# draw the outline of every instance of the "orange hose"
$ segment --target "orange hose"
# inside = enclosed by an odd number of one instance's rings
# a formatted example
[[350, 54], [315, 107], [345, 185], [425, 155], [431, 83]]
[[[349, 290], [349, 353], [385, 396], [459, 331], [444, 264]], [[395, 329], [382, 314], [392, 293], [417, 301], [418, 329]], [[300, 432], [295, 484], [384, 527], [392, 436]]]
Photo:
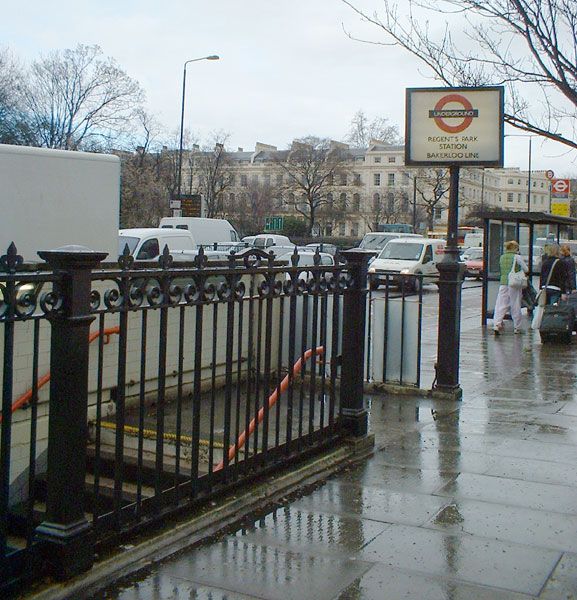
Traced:
[[[259, 411], [256, 417], [252, 419], [247, 430], [243, 431], [239, 436], [236, 443], [229, 447], [228, 454], [228, 458], [229, 462], [233, 459], [237, 452], [243, 445], [248, 437], [254, 432], [257, 422], [260, 424], [264, 418], [264, 413], [265, 407], [263, 406]], [[292, 374], [293, 378], [301, 371], [304, 364], [311, 356], [324, 354], [324, 347], [320, 346], [316, 348], [307, 350], [297, 361], [293, 367]], [[291, 378], [289, 373], [283, 379], [281, 383], [268, 398], [268, 406], [269, 409], [277, 403], [279, 394], [287, 390]], [[224, 465], [224, 461], [222, 461], [215, 467], [214, 471], [218, 471], [222, 469]]]
[[[31, 400], [33, 391], [30, 389], [19, 397], [12, 405], [12, 414], [19, 408]], [[110, 336], [113, 334], [119, 334], [120, 328], [117, 326], [103, 330], [103, 334], [105, 337], [104, 344], [108, 344], [110, 341]], [[38, 390], [50, 381], [50, 371], [38, 379], [37, 384], [37, 388]], [[90, 333], [89, 338], [89, 344], [100, 336], [100, 330]], [[2, 415], [0, 412], [0, 424], [2, 421]]]

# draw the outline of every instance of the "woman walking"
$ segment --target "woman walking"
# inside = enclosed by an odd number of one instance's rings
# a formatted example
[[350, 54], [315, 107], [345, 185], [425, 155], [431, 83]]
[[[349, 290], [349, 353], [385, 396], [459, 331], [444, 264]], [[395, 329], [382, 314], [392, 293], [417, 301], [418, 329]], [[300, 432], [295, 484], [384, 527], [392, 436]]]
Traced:
[[503, 330], [503, 320], [508, 309], [513, 320], [514, 329], [514, 333], [522, 333], [521, 324], [522, 317], [521, 306], [522, 288], [509, 285], [509, 273], [521, 271], [528, 273], [528, 267], [519, 255], [519, 245], [517, 241], [512, 240], [505, 243], [505, 252], [500, 258], [500, 284], [494, 311], [493, 324], [493, 330], [495, 335], [499, 335]]

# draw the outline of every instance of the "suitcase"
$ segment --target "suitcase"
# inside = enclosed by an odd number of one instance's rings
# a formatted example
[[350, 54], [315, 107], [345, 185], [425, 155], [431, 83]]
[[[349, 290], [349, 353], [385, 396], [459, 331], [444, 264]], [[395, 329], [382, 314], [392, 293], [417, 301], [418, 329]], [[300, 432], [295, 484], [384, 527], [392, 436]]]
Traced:
[[542, 343], [555, 342], [567, 344], [571, 342], [572, 334], [575, 324], [575, 311], [572, 305], [566, 303], [559, 305], [551, 305], [545, 306], [543, 316], [539, 330]]

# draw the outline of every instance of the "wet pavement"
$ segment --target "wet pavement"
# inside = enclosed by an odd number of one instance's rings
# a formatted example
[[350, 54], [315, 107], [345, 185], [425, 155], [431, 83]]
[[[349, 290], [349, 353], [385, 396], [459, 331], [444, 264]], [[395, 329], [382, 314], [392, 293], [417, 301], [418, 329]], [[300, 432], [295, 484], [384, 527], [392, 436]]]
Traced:
[[[459, 403], [415, 397], [367, 396], [371, 427], [376, 439], [375, 455], [353, 467], [343, 470], [306, 495], [279, 507], [240, 529], [152, 567], [139, 578], [102, 593], [96, 598], [127, 600], [203, 599], [394, 600], [517, 600], [539, 598], [551, 600], [577, 598], [577, 376], [577, 340], [570, 346], [543, 346], [532, 332], [514, 336], [510, 322], [505, 335], [496, 338], [481, 329], [478, 313], [466, 303], [462, 319], [461, 374], [464, 399]], [[433, 327], [425, 333], [423, 361], [436, 353]], [[423, 386], [427, 386], [432, 371], [424, 369]]]

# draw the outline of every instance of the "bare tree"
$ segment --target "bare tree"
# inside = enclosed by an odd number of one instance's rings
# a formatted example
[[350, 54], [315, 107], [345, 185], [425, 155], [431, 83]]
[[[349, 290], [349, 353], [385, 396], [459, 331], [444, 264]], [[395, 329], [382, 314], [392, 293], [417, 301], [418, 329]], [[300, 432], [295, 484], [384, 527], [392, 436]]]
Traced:
[[329, 140], [312, 136], [308, 136], [294, 141], [288, 153], [279, 153], [275, 161], [284, 177], [284, 183], [282, 187], [282, 195], [284, 203], [305, 218], [308, 224], [309, 235], [317, 219], [317, 211], [328, 203], [329, 194], [334, 193], [340, 184], [350, 176], [347, 166], [346, 146]]
[[271, 216], [274, 212], [274, 200], [276, 196], [275, 190], [271, 184], [266, 182], [250, 182], [243, 191], [235, 194], [229, 193], [227, 199], [224, 203], [224, 210], [225, 216], [231, 220], [237, 229], [246, 235], [255, 234], [262, 231], [264, 227], [266, 217]]
[[[576, 122], [577, 112], [577, 3], [573, 0], [409, 0], [402, 3], [402, 10], [392, 0], [385, 0], [382, 16], [375, 12], [371, 14], [357, 7], [355, 0], [342, 0], [367, 22], [385, 33], [385, 41], [362, 40], [349, 33], [352, 39], [385, 46], [397, 45], [409, 51], [427, 66], [435, 79], [449, 86], [507, 85], [505, 121], [517, 128], [555, 140], [573, 148], [577, 148]], [[437, 36], [432, 30], [431, 23], [438, 24], [441, 13], [446, 18], [444, 30]], [[464, 38], [453, 39], [453, 31], [463, 32]]]
[[399, 223], [407, 220], [409, 208], [409, 199], [406, 191], [397, 189], [384, 193], [375, 193], [372, 198], [369, 198], [365, 210], [362, 214], [363, 219], [371, 231], [377, 231], [380, 224], [393, 223]]
[[21, 106], [21, 92], [20, 87], [24, 77], [20, 67], [7, 49], [0, 49], [0, 143], [11, 144], [21, 144], [34, 145], [35, 140], [27, 118]]
[[427, 229], [434, 230], [435, 213], [439, 210], [448, 208], [448, 194], [450, 186], [450, 182], [447, 169], [438, 168], [427, 170], [420, 170], [416, 176], [417, 180], [416, 192], [417, 196], [417, 205], [425, 210], [427, 222]]
[[138, 83], [121, 70], [112, 58], [103, 58], [101, 49], [97, 46], [78, 45], [75, 49], [54, 52], [32, 64], [22, 95], [22, 106], [28, 116], [40, 146], [73, 150], [108, 146], [124, 132], [141, 104], [144, 95]]
[[212, 136], [212, 140], [203, 147], [202, 151], [194, 152], [191, 156], [192, 162], [191, 166], [198, 179], [198, 192], [203, 195], [207, 217], [212, 218], [223, 214], [224, 207], [223, 203], [224, 193], [232, 184], [234, 180], [234, 170], [232, 162], [224, 147], [230, 135], [223, 132], [215, 132]]
[[370, 120], [366, 115], [363, 110], [359, 110], [354, 116], [350, 124], [349, 131], [345, 137], [345, 141], [355, 148], [368, 148], [370, 144], [371, 140], [378, 140], [388, 144], [401, 144], [402, 140], [397, 126], [390, 124], [387, 118], [377, 117]]

